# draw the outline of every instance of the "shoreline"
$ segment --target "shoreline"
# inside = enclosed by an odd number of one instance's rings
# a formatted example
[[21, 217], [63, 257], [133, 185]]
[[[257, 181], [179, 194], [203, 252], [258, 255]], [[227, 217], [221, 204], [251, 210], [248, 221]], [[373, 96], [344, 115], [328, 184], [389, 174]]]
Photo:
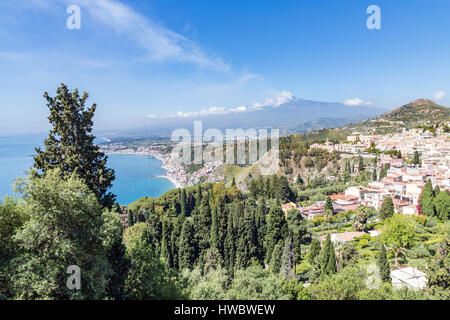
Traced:
[[184, 188], [183, 184], [179, 181], [179, 177], [175, 174], [171, 174], [171, 170], [172, 171], [176, 169], [169, 164], [170, 160], [166, 159], [162, 154], [151, 152], [139, 152], [127, 150], [123, 152], [105, 152], [106, 155], [138, 155], [147, 156], [153, 158], [162, 162], [161, 168], [167, 172], [163, 175], [155, 176], [157, 178], [163, 178], [168, 180], [174, 185], [173, 189]]

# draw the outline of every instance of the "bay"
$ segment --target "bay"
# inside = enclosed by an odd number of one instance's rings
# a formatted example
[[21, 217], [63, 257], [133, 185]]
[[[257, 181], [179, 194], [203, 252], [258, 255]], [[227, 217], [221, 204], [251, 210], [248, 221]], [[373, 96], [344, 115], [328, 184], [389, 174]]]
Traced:
[[[146, 155], [131, 155], [113, 154], [108, 156], [108, 167], [114, 168], [116, 178], [110, 191], [117, 196], [118, 204], [127, 205], [142, 197], [157, 197], [175, 187], [170, 180], [158, 176], [165, 175], [166, 171], [162, 167], [161, 161]], [[13, 183], [16, 178], [21, 176], [25, 176], [24, 170], [29, 169], [33, 164], [34, 147], [42, 147], [43, 136], [36, 136], [20, 136], [0, 137], [0, 199], [7, 195], [13, 196], [16, 195], [12, 190]]]

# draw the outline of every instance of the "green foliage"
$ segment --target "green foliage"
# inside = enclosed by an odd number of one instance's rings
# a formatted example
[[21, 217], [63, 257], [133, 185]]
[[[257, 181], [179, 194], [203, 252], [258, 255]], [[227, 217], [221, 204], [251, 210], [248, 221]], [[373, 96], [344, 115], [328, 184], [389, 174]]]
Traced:
[[450, 300], [450, 272], [449, 268], [450, 264], [450, 238], [445, 238], [442, 242], [439, 247], [434, 258], [428, 262], [427, 277], [427, 286], [430, 293], [432, 295], [439, 299], [446, 300]]
[[380, 244], [380, 250], [377, 261], [377, 265], [380, 270], [381, 280], [384, 282], [391, 283], [392, 279], [391, 278], [391, 271], [389, 262], [387, 258], [387, 255], [385, 247], [383, 244]]
[[320, 242], [319, 240], [314, 238], [311, 243], [310, 250], [308, 256], [308, 261], [311, 263], [313, 263], [315, 259], [320, 253], [321, 247]]
[[447, 191], [440, 191], [437, 195], [435, 199], [433, 204], [435, 208], [437, 217], [441, 220], [448, 220], [450, 216], [450, 193]]
[[260, 266], [254, 264], [244, 270], [240, 270], [236, 271], [234, 279], [226, 296], [229, 300], [286, 300], [290, 296], [283, 292], [281, 279], [276, 275], [263, 270]]
[[266, 254], [266, 261], [270, 261], [272, 258], [272, 253], [276, 244], [286, 236], [288, 231], [287, 224], [284, 214], [278, 202], [271, 207], [267, 220], [265, 240]]
[[108, 189], [112, 186], [112, 182], [115, 178], [114, 171], [106, 166], [107, 158], [94, 143], [95, 138], [92, 134], [93, 126], [93, 119], [96, 108], [96, 103], [86, 110], [85, 105], [88, 96], [86, 92], [81, 98], [77, 89], [70, 93], [66, 85], [62, 84], [57, 90], [57, 95], [52, 98], [46, 93], [44, 94], [50, 113], [49, 120], [52, 127], [48, 137], [44, 142], [45, 150], [36, 149], [37, 154], [34, 159], [34, 167], [44, 173], [50, 170], [58, 168], [61, 175], [66, 175], [73, 172], [83, 179], [103, 207], [113, 208], [115, 197], [112, 193], [108, 193]]
[[403, 215], [399, 214], [396, 214], [384, 222], [386, 223], [383, 228], [382, 238], [384, 242], [393, 252], [395, 257], [395, 261], [396, 265], [399, 265], [398, 258], [400, 253], [414, 244], [415, 240], [415, 223], [414, 219], [408, 216]]
[[383, 201], [379, 213], [381, 219], [384, 220], [391, 218], [394, 214], [394, 205], [391, 197], [386, 197]]
[[[30, 179], [22, 182], [19, 188], [24, 195], [20, 208], [26, 216], [27, 220], [19, 231], [13, 237], [17, 247], [17, 255], [12, 263], [15, 267], [15, 272], [13, 276], [14, 288], [17, 298], [24, 299], [99, 299], [104, 297], [111, 271], [107, 257], [107, 253], [121, 232], [119, 218], [117, 214], [102, 210], [93, 192], [73, 173], [62, 178], [60, 170], [50, 170], [40, 178]], [[82, 272], [81, 285], [81, 290], [75, 291], [68, 290], [66, 286], [66, 269], [73, 264], [80, 267]]]
[[434, 193], [431, 181], [432, 180], [428, 179], [422, 192], [419, 199], [420, 209], [421, 213], [432, 217], [436, 215], [436, 212], [434, 204]]

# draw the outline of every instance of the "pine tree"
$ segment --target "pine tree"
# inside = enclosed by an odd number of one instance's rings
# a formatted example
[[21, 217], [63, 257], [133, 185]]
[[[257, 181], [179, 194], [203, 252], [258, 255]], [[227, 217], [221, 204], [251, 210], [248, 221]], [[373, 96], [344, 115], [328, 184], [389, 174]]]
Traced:
[[433, 192], [434, 198], [435, 198], [439, 195], [440, 191], [440, 189], [439, 185], [436, 185], [436, 186]]
[[297, 185], [302, 186], [304, 183], [303, 179], [301, 178], [300, 174], [298, 174], [296, 180]]
[[329, 232], [323, 246], [322, 247], [320, 254], [320, 261], [321, 275], [326, 274], [326, 270], [330, 256], [331, 238]]
[[394, 212], [394, 205], [391, 197], [386, 197], [383, 201], [379, 214], [381, 219], [384, 220], [385, 220], [393, 216]]
[[168, 218], [164, 218], [162, 224], [162, 230], [161, 251], [161, 258], [165, 260], [168, 266], [171, 268], [173, 267], [173, 261], [171, 244], [170, 243], [172, 229], [171, 231], [171, 224]]
[[209, 193], [205, 193], [207, 194], [202, 199], [199, 212], [195, 217], [195, 225], [196, 235], [198, 239], [199, 256], [203, 257], [210, 245], [211, 233], [210, 228], [212, 221], [211, 211], [209, 203]]
[[257, 234], [254, 222], [254, 213], [256, 205], [251, 197], [247, 202], [244, 214], [244, 217], [241, 218], [238, 230], [238, 241], [236, 251], [236, 265], [238, 269], [243, 269], [247, 268], [250, 264], [251, 259], [256, 257], [257, 253]]
[[428, 216], [434, 216], [436, 215], [436, 211], [434, 205], [434, 196], [433, 189], [431, 181], [431, 179], [428, 179], [419, 199], [420, 209], [422, 213]]
[[96, 108], [96, 103], [89, 108], [84, 108], [88, 96], [86, 92], [81, 98], [77, 89], [70, 93], [66, 85], [62, 84], [57, 90], [57, 94], [53, 99], [46, 91], [44, 95], [50, 112], [49, 121], [52, 126], [47, 139], [44, 140], [45, 149], [35, 148], [37, 154], [34, 158], [34, 167], [44, 173], [52, 169], [59, 168], [63, 176], [74, 172], [84, 181], [97, 198], [102, 206], [110, 208], [114, 205], [115, 197], [109, 190], [115, 177], [114, 170], [106, 167], [107, 157], [94, 142], [95, 137], [92, 133], [93, 127], [93, 119]]
[[384, 244], [380, 243], [381, 248], [378, 257], [377, 261], [377, 265], [380, 270], [381, 280], [384, 282], [391, 283], [391, 273], [389, 261], [388, 262], [386, 250]]

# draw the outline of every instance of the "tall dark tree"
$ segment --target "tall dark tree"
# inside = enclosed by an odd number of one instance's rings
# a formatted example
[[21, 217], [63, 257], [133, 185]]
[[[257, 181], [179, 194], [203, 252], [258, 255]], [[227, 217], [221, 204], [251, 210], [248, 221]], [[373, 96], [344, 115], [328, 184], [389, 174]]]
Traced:
[[372, 174], [372, 179], [373, 181], [377, 181], [377, 172], [376, 168], [374, 168]]
[[276, 194], [278, 199], [279, 199], [284, 203], [292, 200], [293, 196], [293, 194], [288, 181], [287, 177], [283, 176], [281, 176], [278, 180], [277, 194]]
[[414, 154], [413, 160], [413, 164], [421, 166], [420, 155], [418, 151], [415, 151]]
[[132, 210], [130, 209], [128, 209], [127, 216], [128, 223], [128, 227], [129, 227], [133, 226], [135, 222], [134, 219], [134, 215]]
[[190, 269], [192, 268], [196, 258], [197, 249], [195, 241], [194, 230], [194, 226], [191, 218], [187, 218], [184, 220], [183, 227], [181, 233], [179, 245], [179, 250], [178, 254], [179, 254], [178, 260], [180, 269], [186, 268]]
[[247, 202], [244, 214], [238, 229], [238, 240], [236, 254], [236, 264], [239, 269], [243, 269], [247, 268], [250, 264], [251, 259], [256, 257], [257, 253], [257, 234], [254, 222], [254, 212], [256, 209], [256, 205], [253, 199], [251, 197]]
[[315, 238], [314, 238], [311, 243], [311, 244], [308, 256], [308, 261], [312, 264], [317, 256], [320, 254], [321, 249], [321, 245], [319, 240]]
[[380, 270], [380, 274], [382, 282], [391, 283], [391, 273], [389, 261], [388, 262], [386, 250], [384, 244], [381, 243], [380, 246], [381, 246], [377, 261], [377, 265]]
[[212, 212], [211, 234], [210, 243], [210, 247], [219, 250], [220, 246], [219, 239], [218, 212], [218, 210], [217, 206], [215, 206]]
[[364, 162], [362, 156], [359, 156], [358, 168], [359, 172], [363, 171], [364, 169]]
[[255, 226], [257, 234], [257, 258], [260, 263], [263, 264], [265, 255], [264, 244], [266, 232], [266, 205], [264, 199], [260, 199], [255, 213]]
[[[271, 207], [267, 220], [265, 241], [266, 251], [266, 261], [270, 262], [275, 245], [281, 240], [286, 237], [288, 229], [286, 220], [283, 212], [280, 206], [279, 200], [276, 204]], [[283, 242], [282, 248], [284, 244]]]
[[336, 259], [335, 253], [334, 244], [331, 242], [329, 246], [329, 251], [327, 264], [325, 269], [325, 273], [329, 275], [332, 275], [336, 273], [337, 272]]
[[393, 201], [391, 197], [387, 197], [384, 199], [379, 212], [380, 218], [383, 220], [385, 220], [393, 216], [394, 212], [394, 206]]
[[110, 208], [114, 205], [115, 197], [109, 190], [115, 177], [114, 171], [107, 167], [107, 157], [102, 153], [94, 142], [95, 137], [92, 133], [93, 127], [93, 119], [96, 108], [96, 103], [87, 109], [85, 106], [88, 95], [86, 91], [81, 98], [77, 89], [72, 92], [63, 84], [58, 88], [56, 97], [50, 97], [46, 91], [44, 97], [50, 112], [49, 121], [52, 127], [47, 138], [44, 142], [45, 146], [43, 150], [36, 148], [37, 154], [34, 158], [34, 167], [39, 170], [39, 174], [44, 173], [52, 169], [59, 168], [63, 176], [73, 172], [83, 179], [87, 185], [93, 192], [102, 206]]
[[435, 216], [436, 212], [434, 204], [434, 194], [431, 179], [428, 179], [424, 188], [420, 196], [419, 201], [420, 207], [420, 211], [424, 214], [428, 216]]
[[233, 224], [233, 219], [229, 216], [227, 220], [227, 234], [225, 239], [224, 248], [224, 263], [226, 267], [229, 271], [233, 272], [235, 264], [235, 232]]

